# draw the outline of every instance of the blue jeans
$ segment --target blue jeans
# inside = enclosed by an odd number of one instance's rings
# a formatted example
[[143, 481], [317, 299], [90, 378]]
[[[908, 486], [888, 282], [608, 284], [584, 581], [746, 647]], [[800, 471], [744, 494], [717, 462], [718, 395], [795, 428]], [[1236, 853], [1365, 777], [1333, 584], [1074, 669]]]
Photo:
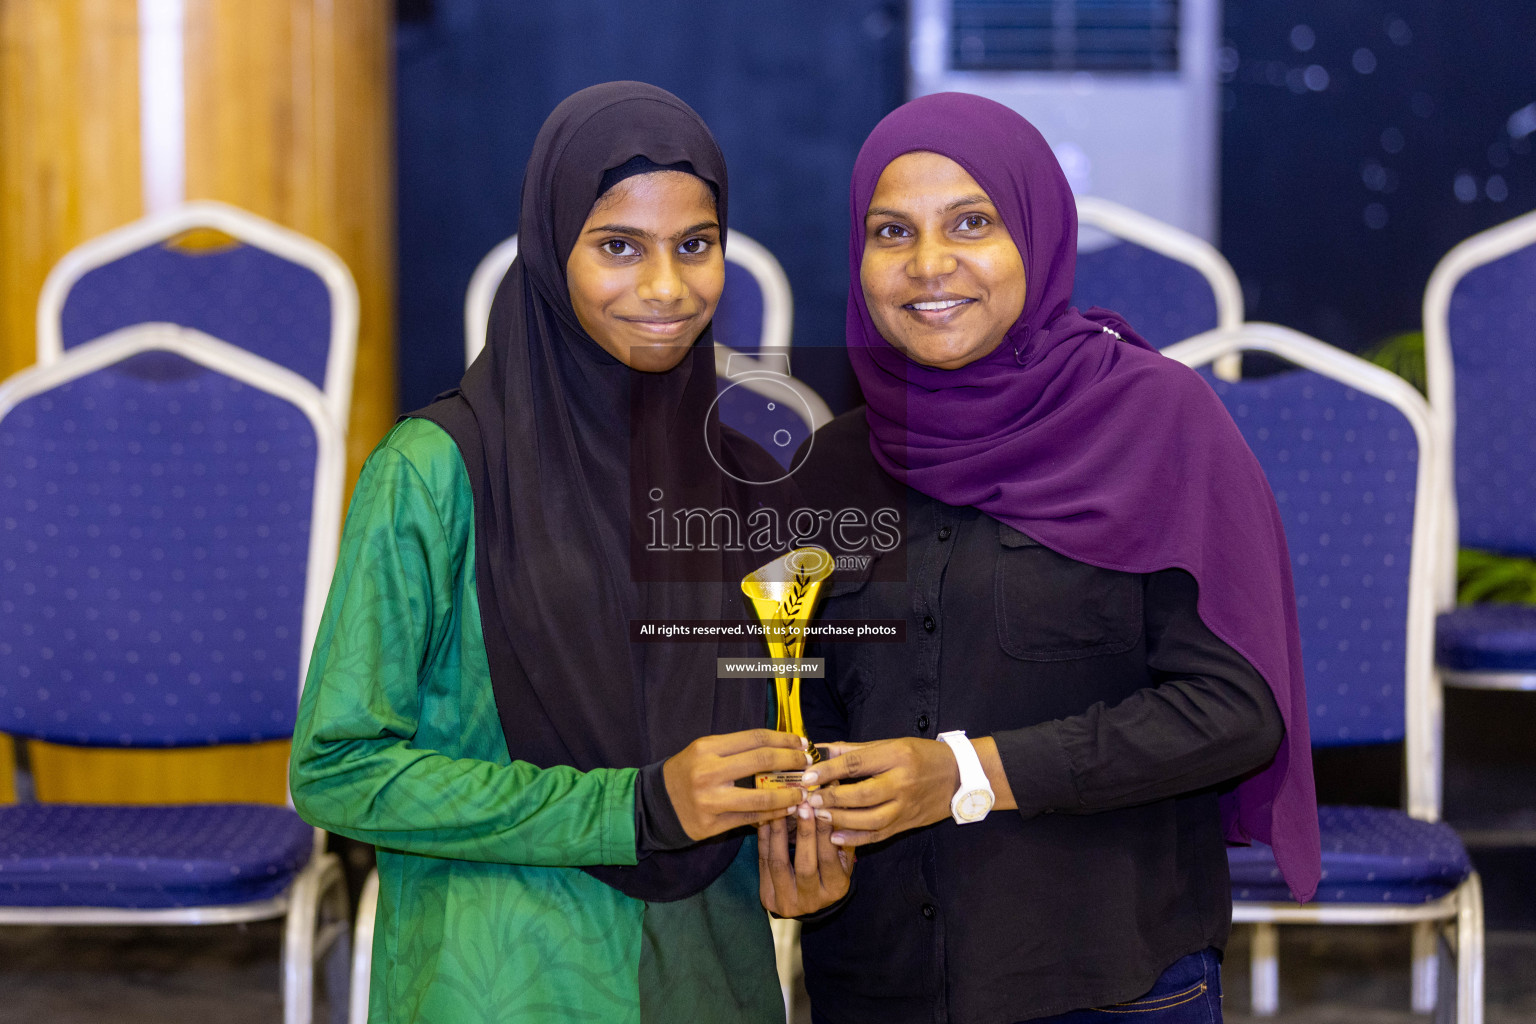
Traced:
[[1033, 1020], [1028, 1024], [1112, 1024], [1117, 1021], [1127, 1024], [1222, 1024], [1220, 968], [1219, 958], [1215, 950], [1208, 949], [1181, 958], [1164, 971], [1149, 991], [1135, 1000]]

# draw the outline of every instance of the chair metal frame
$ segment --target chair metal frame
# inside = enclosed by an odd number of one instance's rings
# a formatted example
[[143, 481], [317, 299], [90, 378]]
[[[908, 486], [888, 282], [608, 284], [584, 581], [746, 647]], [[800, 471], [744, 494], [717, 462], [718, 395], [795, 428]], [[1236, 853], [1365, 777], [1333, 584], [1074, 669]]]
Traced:
[[[1431, 416], [1441, 457], [1439, 487], [1441, 499], [1441, 548], [1442, 570], [1437, 580], [1438, 597], [1446, 610], [1455, 606], [1457, 552], [1459, 544], [1459, 516], [1455, 486], [1455, 376], [1449, 320], [1450, 304], [1456, 287], [1470, 271], [1536, 244], [1536, 212], [1531, 212], [1467, 238], [1449, 251], [1434, 268], [1424, 293], [1423, 314], [1426, 378]], [[1441, 668], [1443, 684], [1465, 688], [1536, 691], [1536, 672], [1455, 670]]]
[[495, 294], [518, 252], [518, 236], [513, 234], [492, 248], [478, 263], [466, 291], [464, 308], [465, 352], [465, 366], [470, 365], [484, 347], [491, 308]]
[[359, 297], [355, 282], [345, 263], [333, 251], [313, 239], [232, 205], [210, 200], [197, 200], [148, 216], [84, 242], [63, 256], [49, 272], [39, 296], [36, 326], [38, 364], [53, 364], [64, 356], [61, 316], [71, 288], [88, 272], [192, 230], [210, 228], [313, 272], [323, 281], [331, 300], [331, 327], [323, 390], [325, 405], [344, 435], [349, 421], [359, 324]]
[[[1097, 196], [1079, 196], [1076, 201], [1079, 225], [1092, 227], [1194, 268], [1205, 278], [1213, 293], [1217, 312], [1217, 329], [1234, 329], [1243, 324], [1245, 312], [1241, 286], [1234, 270], [1219, 250], [1202, 238], [1118, 203]], [[1235, 380], [1240, 376], [1240, 356], [1227, 356], [1214, 367], [1220, 379]]]
[[369, 998], [373, 953], [373, 942], [380, 882], [378, 871], [376, 867], [368, 873], [360, 893], [354, 927], [350, 983], [348, 1024], [367, 1024], [369, 1013]]
[[[758, 242], [738, 231], [731, 231], [727, 242], [725, 259], [742, 267], [752, 274], [762, 292], [764, 309], [764, 317], [758, 352], [766, 354], [788, 353], [792, 344], [793, 300], [787, 276], [774, 256]], [[517, 235], [513, 234], [489, 251], [476, 267], [466, 293], [464, 308], [465, 342], [465, 366], [469, 365], [484, 347], [491, 306], [497, 289], [516, 256], [518, 249]], [[732, 351], [717, 343], [717, 348]]]
[[786, 1013], [786, 1020], [792, 1022], [795, 1016], [794, 1005], [794, 995], [803, 973], [800, 945], [801, 922], [793, 918], [771, 918], [770, 924], [775, 950], [775, 964]]
[[[1437, 587], [1443, 505], [1434, 492], [1442, 479], [1439, 440], [1428, 405], [1418, 392], [1395, 374], [1292, 329], [1273, 324], [1247, 323], [1235, 329], [1209, 331], [1163, 350], [1164, 355], [1197, 367], [1249, 351], [1265, 352], [1354, 388], [1398, 408], [1413, 429], [1419, 452], [1415, 489], [1415, 513], [1410, 554], [1405, 664], [1405, 763], [1406, 813], [1419, 820], [1437, 822], [1441, 813], [1443, 696], [1434, 665], [1434, 622], [1442, 596]], [[1415, 1012], [1432, 1012], [1436, 1001], [1438, 932], [1449, 925], [1457, 957], [1457, 1019], [1460, 1024], [1482, 1024], [1484, 952], [1481, 882], [1475, 870], [1456, 890], [1433, 902], [1413, 905], [1233, 901], [1233, 922], [1256, 925], [1251, 964], [1254, 1014], [1268, 1016], [1278, 1011], [1278, 924], [1414, 924], [1412, 1002]]]
[[[308, 418], [316, 436], [316, 463], [300, 646], [299, 681], [302, 688], [338, 551], [345, 454], [343, 438], [319, 389], [295, 372], [199, 331], [164, 322], [133, 325], [73, 347], [53, 361], [23, 370], [0, 385], [0, 421], [24, 400], [147, 351], [170, 352], [293, 404]], [[339, 957], [346, 947], [348, 909], [345, 878], [339, 857], [325, 851], [325, 832], [315, 828], [313, 853], [285, 893], [263, 900], [241, 904], [178, 908], [136, 909], [109, 907], [0, 907], [0, 925], [91, 925], [98, 926], [235, 924], [284, 917], [282, 948], [284, 1024], [307, 1024], [313, 1017], [314, 962], [334, 949]]]

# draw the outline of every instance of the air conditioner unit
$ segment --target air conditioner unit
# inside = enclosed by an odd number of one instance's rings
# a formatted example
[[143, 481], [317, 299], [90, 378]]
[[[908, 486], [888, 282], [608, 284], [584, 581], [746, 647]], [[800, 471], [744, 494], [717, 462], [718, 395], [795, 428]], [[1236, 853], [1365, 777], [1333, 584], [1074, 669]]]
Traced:
[[1216, 63], [1219, 14], [1214, 0], [910, 0], [909, 93], [914, 96], [943, 91], [961, 91], [990, 97], [1020, 112], [1038, 128], [1053, 147], [1076, 194], [1105, 197], [1214, 242], [1217, 225], [1217, 120]]

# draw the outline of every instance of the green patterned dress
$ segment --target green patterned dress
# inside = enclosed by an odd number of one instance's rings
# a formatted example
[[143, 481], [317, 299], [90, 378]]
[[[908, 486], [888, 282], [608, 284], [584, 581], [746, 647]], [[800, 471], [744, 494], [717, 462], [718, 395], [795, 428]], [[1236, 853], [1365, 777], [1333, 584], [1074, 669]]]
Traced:
[[634, 900], [578, 869], [582, 865], [635, 863], [635, 768], [541, 768], [511, 760], [493, 697], [476, 593], [471, 486], [455, 443], [436, 424], [413, 418], [396, 426], [369, 458], [351, 501], [336, 571], [300, 706], [291, 766], [293, 800], [306, 821], [377, 846], [380, 877], [369, 1021], [444, 1024], [520, 1022], [784, 1021], [769, 928], [757, 895], [755, 840], [749, 839], [727, 872], [699, 895], [666, 904]]

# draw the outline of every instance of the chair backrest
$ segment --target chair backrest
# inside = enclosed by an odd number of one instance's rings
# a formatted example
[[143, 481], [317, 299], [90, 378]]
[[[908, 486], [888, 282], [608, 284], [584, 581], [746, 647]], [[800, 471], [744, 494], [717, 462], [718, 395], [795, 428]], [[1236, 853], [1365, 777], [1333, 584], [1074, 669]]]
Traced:
[[1084, 196], [1077, 200], [1080, 227], [1107, 233], [1115, 239], [1108, 246], [1078, 253], [1072, 304], [1082, 309], [1097, 305], [1118, 311], [1157, 349], [1208, 330], [1238, 327], [1244, 316], [1242, 293], [1235, 273], [1219, 251], [1201, 238], [1106, 199]]
[[[731, 231], [726, 250], [726, 284], [713, 322], [716, 343], [737, 352], [787, 354], [791, 344], [793, 301], [787, 277], [772, 253], [742, 232]], [[518, 252], [516, 234], [494, 247], [478, 264], [466, 293], [464, 318], [467, 367], [484, 346], [491, 305], [496, 291]]]
[[[1437, 265], [1426, 288], [1423, 311], [1428, 393], [1442, 452], [1442, 492], [1448, 504], [1444, 514], [1446, 552], [1453, 554], [1458, 544], [1536, 558], [1536, 404], [1536, 216], [1535, 211], [1474, 236], [1453, 248]], [[1454, 560], [1447, 560], [1442, 590], [1454, 589]]]
[[199, 330], [289, 369], [322, 391], [331, 414], [345, 432], [350, 408], [358, 322], [358, 294], [351, 275], [339, 257], [314, 240], [230, 205], [198, 200], [140, 220], [81, 244], [63, 257], [46, 278], [37, 312], [38, 363], [50, 364], [76, 346], [126, 326], [149, 322], [168, 322]]
[[281, 738], [291, 735], [299, 692], [336, 557], [345, 459], [342, 440], [318, 389], [295, 373], [200, 332], [167, 324], [143, 324], [74, 347], [54, 363], [25, 370], [0, 386], [0, 661], [0, 725], [9, 733], [56, 742], [102, 746], [172, 747]]
[[787, 276], [774, 256], [758, 242], [740, 232], [731, 231], [728, 241], [726, 255], [726, 284], [714, 321], [715, 342], [738, 352], [756, 355], [788, 355], [792, 341], [793, 301]]
[[1165, 350], [1165, 354], [1198, 368], [1243, 351], [1265, 351], [1298, 367], [1267, 377], [1212, 383], [1266, 473], [1284, 523], [1295, 585], [1313, 742], [1317, 747], [1404, 741], [1410, 813], [1430, 821], [1438, 817], [1440, 802], [1440, 692], [1433, 672], [1434, 578], [1438, 516], [1433, 490], [1437, 465], [1427, 405], [1413, 388], [1389, 372], [1293, 330], [1269, 324], [1247, 324], [1237, 329], [1210, 332]]
[[469, 366], [484, 347], [490, 312], [495, 294], [518, 252], [518, 236], [514, 234], [491, 249], [481, 260], [473, 273], [466, 293], [464, 313], [465, 345], [465, 367]]
[[825, 401], [807, 384], [789, 374], [789, 356], [772, 353], [757, 357], [716, 349], [717, 401], [721, 422], [743, 433], [775, 458], [788, 473], [795, 454], [816, 429], [831, 420], [832, 415]]

